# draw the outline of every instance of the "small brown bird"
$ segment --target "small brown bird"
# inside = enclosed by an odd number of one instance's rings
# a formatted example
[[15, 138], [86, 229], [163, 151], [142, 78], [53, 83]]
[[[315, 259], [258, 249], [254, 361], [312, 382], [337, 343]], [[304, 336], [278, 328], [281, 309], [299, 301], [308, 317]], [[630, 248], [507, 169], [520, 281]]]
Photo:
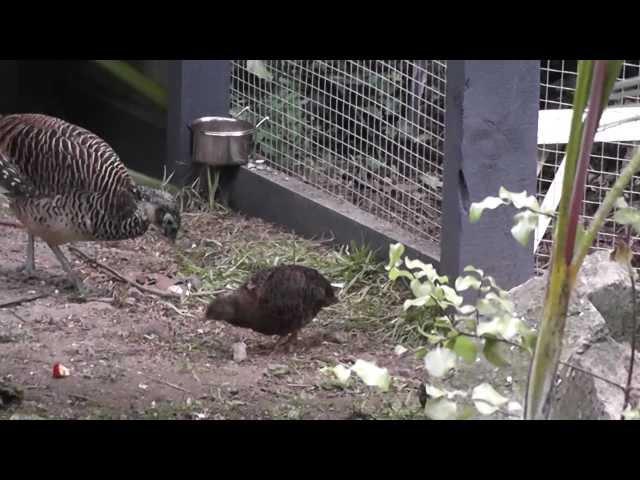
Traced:
[[277, 335], [281, 337], [274, 345], [274, 349], [281, 345], [289, 346], [291, 342], [296, 342], [299, 330], [311, 321], [323, 308], [338, 302], [330, 282], [315, 269], [296, 265], [284, 265], [258, 271], [236, 291], [213, 300], [206, 309], [206, 317], [210, 319], [224, 321], [235, 326], [247, 328], [266, 335]]

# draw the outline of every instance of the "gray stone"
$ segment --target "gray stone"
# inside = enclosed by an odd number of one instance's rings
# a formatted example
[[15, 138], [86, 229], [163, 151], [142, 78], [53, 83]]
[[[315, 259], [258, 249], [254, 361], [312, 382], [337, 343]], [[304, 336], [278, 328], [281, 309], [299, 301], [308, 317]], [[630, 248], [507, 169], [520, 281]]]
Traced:
[[586, 257], [575, 288], [578, 294], [586, 297], [600, 313], [606, 322], [613, 338], [619, 341], [629, 341], [631, 337], [633, 307], [631, 281], [627, 271], [619, 264], [609, 260], [609, 251], [599, 251]]
[[[579, 274], [569, 307], [560, 366], [549, 417], [553, 419], [620, 419], [625, 395], [619, 386], [625, 386], [629, 364], [630, 346], [623, 332], [623, 322], [627, 322], [629, 334], [631, 315], [631, 282], [623, 266], [609, 260], [609, 251], [598, 251], [587, 257]], [[510, 297], [514, 303], [517, 314], [522, 316], [529, 325], [536, 328], [542, 316], [547, 283], [547, 275], [531, 279], [510, 291]], [[634, 375], [633, 385], [640, 385], [640, 367]], [[599, 379], [588, 373], [602, 377], [608, 381]], [[640, 359], [637, 354], [636, 363]], [[527, 372], [519, 372], [526, 376]]]
[[[624, 394], [622, 389], [606, 381], [593, 377], [595, 375], [615, 383], [620, 386], [625, 386], [627, 381], [630, 351], [628, 345], [619, 343], [611, 338], [606, 338], [602, 341], [592, 344], [588, 350], [582, 354], [576, 352], [567, 360], [570, 366], [564, 365], [559, 368], [559, 383], [555, 389], [549, 419], [580, 419], [589, 420], [602, 419], [615, 420], [620, 419], [623, 410]], [[640, 385], [640, 369], [634, 367], [633, 385]], [[640, 356], [636, 354], [636, 365], [640, 365]]]

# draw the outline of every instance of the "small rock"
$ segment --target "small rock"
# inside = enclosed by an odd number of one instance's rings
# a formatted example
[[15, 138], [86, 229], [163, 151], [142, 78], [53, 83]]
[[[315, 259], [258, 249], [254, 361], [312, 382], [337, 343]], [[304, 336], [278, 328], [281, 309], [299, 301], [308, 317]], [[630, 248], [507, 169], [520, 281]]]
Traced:
[[346, 334], [342, 332], [329, 332], [325, 334], [325, 337], [326, 341], [338, 344], [344, 344], [348, 342], [348, 338]]
[[268, 368], [269, 373], [275, 376], [280, 376], [284, 375], [289, 372], [289, 370], [288, 366], [279, 364], [269, 364], [267, 368]]
[[243, 342], [237, 342], [232, 345], [233, 355], [233, 360], [238, 363], [239, 363], [247, 359], [246, 346], [247, 345]]
[[169, 287], [168, 288], [167, 290], [178, 295], [183, 295], [184, 291], [185, 290], [181, 287], [177, 285], [173, 285]]

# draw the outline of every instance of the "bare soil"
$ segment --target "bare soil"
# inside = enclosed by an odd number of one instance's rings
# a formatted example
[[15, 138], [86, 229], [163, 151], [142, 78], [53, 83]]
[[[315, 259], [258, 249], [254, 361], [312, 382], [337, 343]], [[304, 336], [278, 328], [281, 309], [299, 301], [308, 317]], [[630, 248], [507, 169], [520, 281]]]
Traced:
[[[411, 418], [418, 410], [417, 387], [422, 378], [422, 367], [413, 355], [395, 356], [393, 346], [371, 328], [359, 328], [350, 321], [324, 310], [301, 334], [299, 344], [289, 353], [269, 350], [277, 339], [202, 318], [207, 296], [186, 303], [139, 292], [65, 252], [92, 292], [92, 298], [84, 303], [75, 302], [64, 273], [50, 250], [42, 242], [36, 242], [36, 273], [32, 279], [16, 270], [25, 260], [26, 234], [21, 230], [0, 226], [0, 304], [41, 294], [48, 296], [18, 305], [0, 308], [0, 381], [20, 387], [24, 393], [23, 401], [0, 407], [0, 419], [33, 417], [63, 419], [298, 419]], [[261, 221], [233, 215], [223, 220], [212, 213], [184, 217], [184, 230], [177, 245], [169, 245], [154, 232], [130, 241], [77, 244], [86, 254], [133, 278], [158, 274], [171, 278], [180, 277], [179, 250], [223, 235], [262, 236], [279, 230]], [[333, 384], [319, 369], [341, 362], [349, 365], [359, 357], [387, 368], [394, 377], [393, 390], [383, 393], [357, 382], [343, 389]], [[233, 359], [232, 345], [240, 340], [247, 344], [247, 359], [238, 363]], [[57, 361], [70, 369], [70, 377], [54, 379], [51, 371]]]

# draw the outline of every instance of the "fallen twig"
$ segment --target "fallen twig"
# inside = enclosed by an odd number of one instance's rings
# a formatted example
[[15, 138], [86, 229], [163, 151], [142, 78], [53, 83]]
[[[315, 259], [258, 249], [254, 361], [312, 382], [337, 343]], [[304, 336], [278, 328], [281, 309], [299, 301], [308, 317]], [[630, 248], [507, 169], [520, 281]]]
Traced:
[[83, 260], [106, 271], [119, 280], [133, 286], [141, 291], [163, 297], [176, 298], [180, 298], [179, 295], [172, 292], [159, 290], [154, 288], [141, 285], [133, 280], [129, 279], [117, 271], [90, 257], [78, 249], [69, 245], [68, 249]]
[[183, 392], [186, 393], [191, 394], [191, 392], [179, 386], [163, 380], [143, 374], [144, 377], [156, 382], [170, 387]]
[[585, 374], [602, 381], [618, 388], [624, 392], [625, 391], [625, 387], [613, 381], [588, 371], [577, 366], [563, 361], [559, 361], [559, 364], [573, 369]]
[[[631, 385], [633, 377], [637, 337], [637, 305], [636, 296], [635, 273], [632, 268], [630, 262], [627, 268], [631, 282], [632, 304], [632, 327], [631, 350], [630, 360], [625, 392], [623, 408], [625, 411], [629, 404], [631, 393]], [[627, 243], [630, 232], [627, 226]], [[624, 419], [624, 415], [622, 415], [620, 419]]]
[[47, 297], [51, 294], [46, 292], [45, 294], [41, 294], [30, 297], [27, 297], [18, 299], [3, 303], [0, 303], [0, 308], [5, 308], [17, 306], [26, 303], [42, 298]]

